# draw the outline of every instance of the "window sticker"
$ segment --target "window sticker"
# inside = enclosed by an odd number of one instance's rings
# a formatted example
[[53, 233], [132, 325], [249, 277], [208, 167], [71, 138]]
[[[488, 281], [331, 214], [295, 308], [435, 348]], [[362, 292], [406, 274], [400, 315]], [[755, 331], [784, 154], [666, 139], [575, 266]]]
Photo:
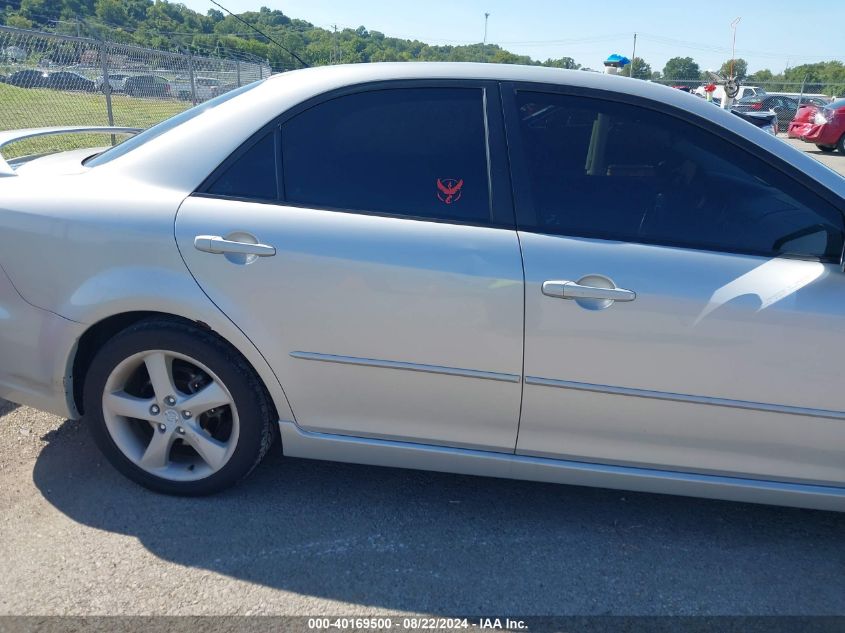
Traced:
[[438, 199], [448, 205], [460, 200], [462, 193], [462, 188], [464, 183], [463, 179], [459, 179], [445, 178], [443, 179], [437, 178], [437, 186], [438, 190], [437, 195]]

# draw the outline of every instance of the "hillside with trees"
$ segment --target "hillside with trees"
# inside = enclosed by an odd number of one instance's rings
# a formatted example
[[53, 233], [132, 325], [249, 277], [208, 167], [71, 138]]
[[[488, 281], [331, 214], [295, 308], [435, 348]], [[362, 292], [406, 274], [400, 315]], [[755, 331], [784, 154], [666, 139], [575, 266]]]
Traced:
[[[110, 40], [167, 50], [187, 49], [208, 54], [223, 51], [235, 51], [268, 60], [275, 71], [290, 69], [300, 66], [290, 55], [234, 17], [213, 8], [203, 15], [180, 4], [158, 0], [1, 0], [0, 23], [20, 28], [46, 30], [70, 34], [92, 35], [92, 30]], [[570, 56], [538, 62], [527, 56], [514, 54], [494, 44], [449, 45], [437, 46], [418, 41], [391, 37], [377, 31], [369, 31], [363, 26], [333, 31], [317, 27], [306, 21], [287, 16], [281, 11], [263, 7], [258, 11], [246, 12], [238, 16], [295, 53], [309, 65], [389, 61], [480, 61], [498, 63], [527, 64], [576, 69], [580, 67]]]
[[[200, 54], [223, 55], [233, 52], [267, 60], [276, 72], [300, 66], [291, 55], [232, 16], [213, 8], [204, 15], [167, 0], [0, 0], [0, 23], [15, 27], [103, 37], [110, 40], [167, 50], [191, 50]], [[582, 68], [576, 60], [569, 56], [541, 61], [513, 53], [495, 44], [433, 45], [420, 41], [392, 37], [364, 27], [329, 30], [289, 16], [280, 11], [263, 8], [238, 15], [242, 20], [256, 27], [300, 57], [309, 65], [389, 61], [476, 61], [538, 65], [574, 69]], [[806, 92], [845, 93], [845, 65], [839, 60], [800, 65], [776, 74], [766, 69], [749, 74], [746, 60], [725, 61], [719, 70], [724, 76], [732, 69], [746, 83], [764, 84], [769, 90], [798, 91], [803, 81]], [[625, 72], [637, 78], [691, 84], [707, 83], [712, 77], [690, 56], [677, 56], [668, 60], [661, 72], [638, 56]]]

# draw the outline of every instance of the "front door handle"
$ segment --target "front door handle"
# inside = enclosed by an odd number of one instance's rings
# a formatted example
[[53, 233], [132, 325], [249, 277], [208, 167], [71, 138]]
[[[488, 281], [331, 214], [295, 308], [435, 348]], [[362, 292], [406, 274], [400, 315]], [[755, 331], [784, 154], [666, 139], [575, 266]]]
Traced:
[[231, 240], [218, 236], [205, 235], [195, 236], [194, 245], [196, 249], [204, 252], [216, 254], [230, 254], [251, 255], [261, 257], [273, 256], [277, 253], [274, 246], [262, 244]]
[[630, 302], [636, 299], [636, 292], [616, 287], [602, 287], [590, 285], [583, 285], [577, 282], [563, 280], [561, 281], [545, 281], [542, 286], [542, 294], [552, 297], [566, 299], [594, 299], [604, 301]]

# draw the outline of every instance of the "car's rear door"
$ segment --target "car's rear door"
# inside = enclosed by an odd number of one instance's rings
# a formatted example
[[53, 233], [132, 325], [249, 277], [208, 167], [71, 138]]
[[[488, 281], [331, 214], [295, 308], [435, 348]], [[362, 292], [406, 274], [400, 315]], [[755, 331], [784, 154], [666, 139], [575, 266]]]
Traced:
[[307, 430], [513, 452], [515, 445], [521, 393], [523, 314], [523, 275], [504, 158], [495, 148], [504, 143], [497, 85], [475, 82], [388, 83], [328, 95], [296, 110], [258, 134], [211, 177], [203, 191], [186, 199], [178, 214], [175, 237], [186, 262], [204, 291], [254, 342], [279, 376], [299, 425]]
[[506, 92], [508, 140], [513, 161], [518, 223], [526, 273], [525, 389], [517, 453], [531, 455], [778, 480], [845, 483], [845, 392], [842, 388], [841, 352], [845, 347], [845, 276], [838, 265], [844, 239], [841, 200], [819, 196], [811, 181], [775, 158], [761, 159], [761, 150], [658, 103], [612, 100], [604, 94], [510, 86]]

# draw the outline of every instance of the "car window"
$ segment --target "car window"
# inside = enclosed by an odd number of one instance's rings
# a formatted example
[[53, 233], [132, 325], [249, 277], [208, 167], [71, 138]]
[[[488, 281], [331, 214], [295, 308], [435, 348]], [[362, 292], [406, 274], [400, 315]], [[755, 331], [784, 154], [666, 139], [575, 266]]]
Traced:
[[95, 167], [106, 163], [121, 156], [169, 131], [174, 128], [206, 112], [223, 103], [259, 86], [265, 80], [259, 80], [223, 94], [175, 115], [152, 127], [85, 161], [84, 164], [89, 167]]
[[230, 197], [272, 201], [277, 200], [277, 168], [275, 142], [275, 132], [270, 132], [237, 157], [213, 183], [206, 193]]
[[490, 220], [490, 199], [482, 89], [469, 88], [403, 88], [356, 93], [333, 99], [306, 110], [282, 126], [282, 157], [286, 198], [288, 202], [323, 208], [392, 214], [415, 218], [487, 224]]
[[762, 255], [790, 254], [838, 261], [843, 245], [843, 218], [837, 210], [775, 168], [708, 131], [670, 115], [635, 106], [596, 99], [520, 91], [517, 97], [521, 153], [525, 172], [523, 184], [528, 193], [528, 213], [522, 213], [522, 228], [544, 232]]

